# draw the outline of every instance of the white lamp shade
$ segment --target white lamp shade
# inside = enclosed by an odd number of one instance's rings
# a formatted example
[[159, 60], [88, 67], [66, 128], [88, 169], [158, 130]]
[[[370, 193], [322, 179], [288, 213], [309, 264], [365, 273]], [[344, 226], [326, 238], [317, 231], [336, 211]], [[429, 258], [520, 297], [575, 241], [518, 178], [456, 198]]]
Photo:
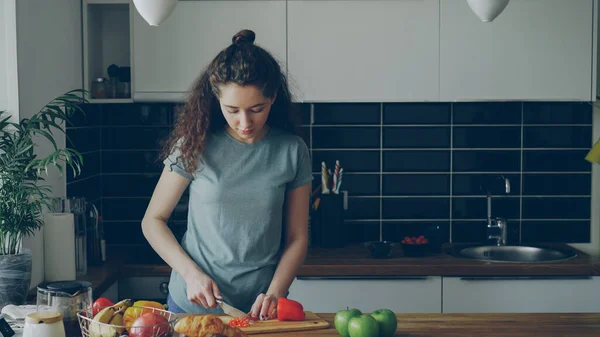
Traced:
[[510, 0], [467, 0], [469, 6], [474, 13], [479, 17], [481, 21], [486, 22], [492, 22], [505, 8], [508, 4]]
[[153, 26], [157, 26], [161, 23], [172, 13], [176, 6], [179, 0], [132, 0], [138, 12], [142, 17], [149, 25]]

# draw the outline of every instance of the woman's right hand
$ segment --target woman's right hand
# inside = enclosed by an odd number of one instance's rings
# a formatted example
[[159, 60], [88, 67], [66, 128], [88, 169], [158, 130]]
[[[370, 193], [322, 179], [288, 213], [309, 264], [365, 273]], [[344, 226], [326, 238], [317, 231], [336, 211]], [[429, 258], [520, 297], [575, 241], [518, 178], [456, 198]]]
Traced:
[[201, 305], [206, 308], [215, 308], [217, 305], [215, 298], [220, 299], [222, 298], [217, 285], [209, 276], [203, 273], [199, 273], [194, 276], [189, 278], [186, 280], [187, 290], [187, 297], [190, 302]]

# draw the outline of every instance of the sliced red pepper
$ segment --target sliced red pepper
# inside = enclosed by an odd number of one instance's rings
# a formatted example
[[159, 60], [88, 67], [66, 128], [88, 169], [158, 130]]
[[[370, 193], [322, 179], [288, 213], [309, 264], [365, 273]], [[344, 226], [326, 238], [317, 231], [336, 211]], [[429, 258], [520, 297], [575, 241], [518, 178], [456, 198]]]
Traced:
[[277, 312], [277, 319], [280, 321], [304, 321], [306, 316], [302, 305], [298, 302], [293, 300], [282, 297], [278, 299]]
[[246, 317], [241, 317], [243, 318], [233, 318], [228, 324], [229, 326], [234, 327], [246, 327], [250, 326], [250, 319]]

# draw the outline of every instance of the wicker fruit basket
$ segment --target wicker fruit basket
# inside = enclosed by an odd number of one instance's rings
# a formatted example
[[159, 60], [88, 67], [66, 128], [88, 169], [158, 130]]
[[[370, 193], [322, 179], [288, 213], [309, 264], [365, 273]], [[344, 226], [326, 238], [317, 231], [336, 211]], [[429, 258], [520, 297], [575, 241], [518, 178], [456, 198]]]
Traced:
[[179, 335], [174, 332], [174, 326], [177, 321], [177, 317], [175, 313], [169, 311], [151, 307], [132, 306], [134, 314], [134, 322], [129, 322], [127, 327], [123, 321], [123, 313], [115, 312], [110, 320], [104, 320], [106, 323], [101, 320], [94, 320], [94, 315], [92, 309], [83, 310], [77, 313], [80, 328], [82, 337], [116, 337], [120, 336], [141, 337], [171, 337]]

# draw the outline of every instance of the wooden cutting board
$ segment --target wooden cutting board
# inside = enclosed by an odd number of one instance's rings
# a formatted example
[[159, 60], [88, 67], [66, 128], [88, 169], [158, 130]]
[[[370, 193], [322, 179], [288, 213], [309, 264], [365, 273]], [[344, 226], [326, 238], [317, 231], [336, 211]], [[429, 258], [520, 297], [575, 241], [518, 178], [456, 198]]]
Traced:
[[[325, 329], [329, 327], [329, 323], [319, 316], [309, 311], [305, 311], [306, 317], [304, 321], [279, 321], [275, 319], [263, 321], [255, 321], [250, 327], [239, 328], [249, 335], [255, 334], [276, 333], [298, 331]], [[227, 324], [232, 318], [231, 316], [223, 315], [218, 316]], [[181, 317], [186, 315], [177, 315]]]
[[[279, 321], [277, 320], [255, 321], [250, 327], [239, 328], [250, 335], [253, 334], [276, 333], [296, 331], [312, 330], [325, 329], [329, 327], [329, 323], [322, 318], [310, 311], [305, 311], [306, 317], [304, 321]], [[221, 316], [222, 320], [227, 323], [232, 319], [230, 316]]]

